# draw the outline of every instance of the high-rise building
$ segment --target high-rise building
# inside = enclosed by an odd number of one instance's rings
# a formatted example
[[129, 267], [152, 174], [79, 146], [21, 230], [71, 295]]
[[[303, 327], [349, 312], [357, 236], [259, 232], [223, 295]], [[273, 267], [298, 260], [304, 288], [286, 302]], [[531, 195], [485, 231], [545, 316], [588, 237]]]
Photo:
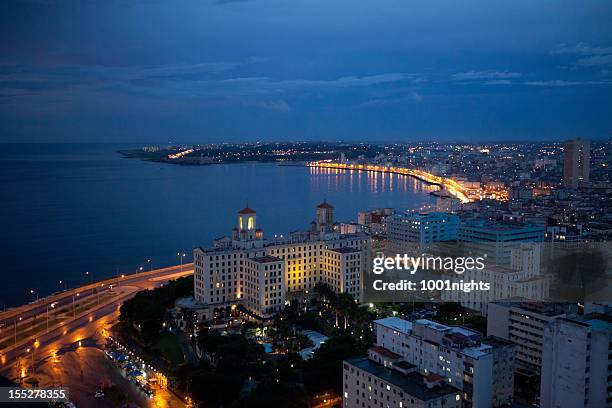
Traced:
[[589, 182], [590, 166], [590, 141], [579, 139], [567, 141], [564, 146], [564, 166], [563, 181], [565, 187], [574, 189]]
[[547, 326], [544, 335], [541, 380], [541, 408], [595, 408], [610, 407], [612, 403], [612, 388], [609, 384], [612, 380], [612, 319], [610, 315], [596, 314], [588, 314], [576, 319], [562, 318], [556, 319]]
[[256, 212], [249, 207], [238, 212], [237, 225], [232, 231], [232, 237], [217, 238], [211, 248], [194, 248], [194, 297], [203, 307], [202, 316], [210, 319], [229, 306], [242, 306], [255, 318], [269, 318], [284, 307], [287, 293], [306, 292], [314, 288], [317, 283], [322, 282], [338, 293], [348, 293], [360, 301], [362, 294], [362, 277], [370, 255], [370, 236], [364, 233], [342, 234], [332, 229], [333, 217], [331, 204], [323, 203], [317, 208], [315, 224], [320, 228], [292, 233], [286, 238], [276, 238], [270, 241], [264, 239], [263, 231], [257, 228]]
[[404, 362], [414, 365], [420, 373], [425, 375], [434, 374], [441, 377], [449, 385], [461, 390], [461, 398], [464, 402], [464, 406], [475, 408], [486, 408], [502, 406], [512, 403], [513, 397], [514, 367], [514, 345], [506, 340], [492, 336], [483, 338], [481, 334], [465, 327], [444, 325], [423, 319], [412, 322], [393, 317], [374, 321], [376, 336], [376, 345], [402, 357]]

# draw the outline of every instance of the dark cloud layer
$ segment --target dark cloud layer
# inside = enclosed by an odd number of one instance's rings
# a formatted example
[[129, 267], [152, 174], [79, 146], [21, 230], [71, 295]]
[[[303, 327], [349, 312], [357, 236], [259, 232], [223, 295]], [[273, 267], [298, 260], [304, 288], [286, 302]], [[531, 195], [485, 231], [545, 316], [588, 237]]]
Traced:
[[152, 0], [70, 1], [4, 1], [0, 7], [0, 141], [204, 141], [267, 139], [439, 139], [443, 140], [556, 139], [578, 136], [600, 139], [612, 135], [612, 29], [608, 23], [612, 15], [612, 3], [593, 0], [544, 0], [539, 2], [422, 0], [417, 1], [383, 0], [378, 2], [249, 0], [180, 1]]

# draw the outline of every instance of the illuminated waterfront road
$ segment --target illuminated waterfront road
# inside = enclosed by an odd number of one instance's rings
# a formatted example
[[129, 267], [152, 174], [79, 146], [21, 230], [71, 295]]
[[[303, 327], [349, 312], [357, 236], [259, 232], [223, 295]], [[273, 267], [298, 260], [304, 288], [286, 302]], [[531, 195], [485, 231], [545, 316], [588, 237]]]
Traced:
[[[183, 271], [192, 271], [193, 266], [190, 262], [183, 265], [179, 265], [132, 274], [126, 274], [118, 275], [112, 278], [94, 282], [74, 289], [69, 289], [40, 299], [34, 302], [0, 312], [0, 321], [7, 329], [16, 318], [19, 325], [33, 317], [45, 314], [49, 305], [55, 303], [55, 307], [68, 306], [72, 305], [73, 295], [79, 295], [80, 301], [92, 295], [94, 291], [107, 289], [111, 285], [115, 287], [123, 285], [127, 285], [136, 284], [151, 277], [158, 277], [162, 278]], [[18, 321], [21, 316], [22, 320]]]
[[1, 356], [0, 373], [10, 378], [15, 379], [31, 375], [40, 381], [40, 386], [62, 385], [70, 388], [71, 398], [78, 407], [101, 407], [110, 406], [107, 399], [94, 399], [93, 394], [100, 383], [117, 385], [136, 405], [147, 407], [183, 407], [182, 402], [172, 394], [166, 391], [157, 393], [154, 399], [148, 399], [132, 384], [122, 378], [118, 370], [107, 361], [101, 349], [107, 331], [117, 320], [121, 303], [141, 290], [157, 287], [170, 280], [193, 273], [191, 269], [182, 272], [173, 270], [167, 272], [163, 279], [158, 276], [144, 276], [130, 281], [130, 285], [123, 285], [116, 289], [118, 296], [93, 310], [39, 336], [36, 342], [32, 341], [17, 347]]
[[14, 348], [31, 341], [27, 338], [35, 337], [41, 335], [30, 332], [33, 327], [38, 327], [38, 333], [46, 331], [46, 321], [51, 329], [59, 323], [53, 321], [56, 313], [62, 311], [60, 324], [64, 324], [83, 311], [78, 309], [83, 305], [89, 304], [90, 308], [104, 303], [110, 295], [109, 291], [111, 287], [114, 293], [125, 293], [124, 287], [135, 286], [145, 288], [154, 286], [157, 281], [165, 281], [192, 274], [192, 264], [186, 264], [128, 275], [122, 275], [52, 295], [32, 303], [8, 310], [0, 314], [0, 356], [7, 354]]

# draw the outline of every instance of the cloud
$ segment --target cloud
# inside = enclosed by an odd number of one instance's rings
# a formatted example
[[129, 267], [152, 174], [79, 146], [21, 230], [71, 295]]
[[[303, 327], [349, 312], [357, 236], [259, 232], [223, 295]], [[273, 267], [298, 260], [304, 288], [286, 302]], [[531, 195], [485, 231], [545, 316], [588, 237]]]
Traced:
[[543, 81], [532, 81], [524, 83], [528, 85], [544, 87], [571, 87], [576, 86], [599, 85], [612, 85], [612, 80], [586, 81], [577, 81], [555, 80], [547, 80]]
[[561, 45], [551, 52], [554, 54], [563, 54], [581, 56], [570, 68], [575, 69], [580, 67], [584, 68], [599, 67], [612, 67], [612, 47], [602, 47], [592, 46], [585, 43], [579, 43], [573, 46]]
[[370, 86], [388, 83], [406, 81], [416, 82], [420, 80], [418, 74], [404, 73], [386, 73], [382, 74], [365, 76], [346, 76], [328, 80], [317, 80], [299, 79], [289, 80], [271, 81], [280, 86], [290, 88], [297, 87], [351, 87]]
[[593, 55], [612, 54], [612, 47], [600, 47], [592, 46], [585, 43], [581, 42], [574, 45], [561, 44], [556, 47], [552, 52], [554, 54], [570, 54], [589, 55]]
[[453, 74], [452, 77], [453, 80], [461, 81], [476, 80], [492, 80], [507, 79], [518, 78], [522, 76], [522, 74], [514, 72], [502, 71], [470, 71], [466, 72], [462, 72]]
[[610, 66], [612, 66], [612, 53], [607, 55], [595, 55], [579, 59], [577, 63], [578, 65], [586, 67]]
[[[136, 66], [128, 67], [89, 65], [0, 65], [0, 104], [17, 112], [28, 112], [28, 107], [37, 106], [43, 103], [64, 108], [64, 112], [75, 112], [95, 105], [96, 101], [107, 100], [114, 95], [125, 103], [148, 104], [160, 109], [164, 105], [168, 105], [169, 109], [182, 108], [225, 108], [231, 106], [248, 106], [284, 113], [292, 111], [291, 100], [315, 97], [324, 100], [340, 93], [347, 92], [360, 98], [368, 98], [390, 89], [389, 84], [411, 84], [425, 81], [419, 74], [396, 72], [368, 75], [354, 75], [325, 79], [279, 79], [266, 76], [236, 76], [233, 70], [244, 65], [260, 62], [260, 57], [237, 62], [209, 62], [141, 67]], [[423, 97], [415, 92], [408, 95], [413, 101], [421, 102]]]
[[513, 83], [511, 80], [503, 79], [499, 79], [501, 80], [493, 80], [487, 81], [483, 84], [488, 85], [509, 85]]
[[285, 113], [291, 111], [290, 105], [284, 100], [274, 100], [272, 101], [262, 101], [254, 103], [251, 105], [258, 107], [271, 110], [278, 112]]

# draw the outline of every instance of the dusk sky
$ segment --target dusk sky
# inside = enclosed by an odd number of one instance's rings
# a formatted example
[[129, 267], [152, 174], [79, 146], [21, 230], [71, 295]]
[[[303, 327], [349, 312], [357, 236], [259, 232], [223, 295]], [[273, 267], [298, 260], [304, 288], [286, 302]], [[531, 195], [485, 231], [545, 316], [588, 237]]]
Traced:
[[208, 142], [256, 140], [451, 140], [474, 141], [501, 140], [562, 140], [575, 137], [602, 139], [612, 136], [612, 2], [605, 0], [486, 1], [428, 0], [325, 1], [315, 0], [59, 0], [2, 1], [0, 5], [0, 142]]

